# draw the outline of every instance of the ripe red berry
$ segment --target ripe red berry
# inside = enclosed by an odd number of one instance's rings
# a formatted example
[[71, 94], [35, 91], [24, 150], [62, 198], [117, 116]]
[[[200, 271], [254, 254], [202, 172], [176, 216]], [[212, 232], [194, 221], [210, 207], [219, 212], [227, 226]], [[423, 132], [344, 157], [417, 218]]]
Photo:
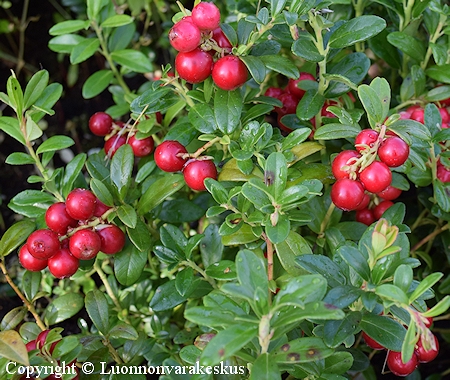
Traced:
[[50, 331], [51, 330], [44, 330], [39, 333], [35, 341], [36, 345], [37, 348], [40, 349], [45, 345], [47, 337]]
[[126, 137], [121, 135], [115, 135], [111, 137], [106, 141], [105, 140], [104, 149], [106, 154], [111, 158], [113, 157], [116, 152], [122, 145], [126, 144]]
[[390, 185], [386, 188], [386, 189], [381, 192], [377, 193], [377, 197], [378, 196], [384, 200], [392, 200], [396, 199], [401, 195], [402, 191]]
[[413, 354], [412, 358], [406, 363], [403, 363], [401, 356], [401, 352], [389, 351], [387, 357], [387, 365], [389, 369], [394, 375], [403, 377], [409, 375], [414, 371], [418, 364], [418, 362], [416, 354]]
[[349, 161], [351, 163], [361, 156], [357, 151], [353, 150], [346, 150], [339, 153], [334, 159], [332, 163], [332, 173], [336, 179], [349, 178], [349, 171], [344, 170], [343, 167], [348, 165]]
[[162, 170], [166, 172], [173, 172], [180, 171], [183, 167], [187, 160], [187, 157], [186, 159], [177, 155], [188, 153], [186, 149], [182, 144], [177, 141], [173, 140], [167, 140], [162, 143], [156, 147], [154, 155], [155, 162], [158, 167]]
[[374, 207], [373, 212], [374, 216], [376, 219], [377, 220], [381, 218], [385, 211], [389, 208], [395, 204], [393, 202], [388, 200], [385, 200], [381, 202], [376, 206]]
[[128, 142], [131, 147], [132, 147], [133, 152], [136, 157], [144, 157], [149, 155], [153, 152], [154, 146], [154, 141], [152, 137], [150, 136], [146, 138], [142, 139], [137, 139], [134, 135], [129, 138]]
[[378, 150], [378, 155], [381, 161], [385, 163], [388, 167], [397, 167], [403, 164], [408, 159], [409, 153], [409, 145], [402, 139], [399, 137], [393, 136], [385, 139], [381, 144]]
[[175, 68], [181, 78], [185, 80], [190, 83], [199, 83], [203, 81], [209, 77], [213, 69], [213, 60], [210, 54], [198, 48], [188, 52], [182, 52], [178, 53], [175, 59]]
[[111, 132], [113, 120], [110, 115], [104, 112], [98, 112], [90, 117], [89, 122], [89, 127], [91, 131], [94, 135], [101, 136], [105, 136]]
[[368, 208], [371, 199], [370, 196], [366, 193], [365, 192], [363, 199], [360, 203], [356, 209], [357, 210], [362, 210]]
[[378, 161], [374, 161], [359, 174], [359, 178], [365, 187], [369, 192], [376, 193], [380, 192], [387, 188], [391, 184], [392, 178], [392, 174], [388, 167], [385, 163]]
[[195, 6], [192, 11], [192, 21], [199, 29], [204, 30], [213, 30], [219, 27], [220, 21], [220, 11], [217, 6], [212, 3], [205, 2], [201, 2]]
[[112, 208], [106, 205], [97, 198], [96, 201], [93, 216], [96, 217], [101, 217], [104, 213], [110, 209]]
[[379, 136], [379, 133], [374, 130], [370, 129], [364, 129], [356, 136], [355, 141], [355, 146], [356, 150], [360, 152], [366, 149], [371, 148], [372, 148], [377, 141]]
[[27, 352], [29, 352], [37, 349], [36, 342], [36, 340], [31, 340], [33, 341], [28, 342], [26, 345]]
[[193, 23], [191, 18], [186, 17], [177, 22], [171, 29], [169, 32], [169, 39], [170, 43], [177, 51], [182, 52], [188, 52], [193, 50], [197, 48], [201, 41], [201, 32], [197, 25]]
[[60, 243], [58, 237], [56, 233], [50, 230], [46, 229], [35, 230], [28, 238], [27, 241], [27, 248], [30, 254], [34, 256], [35, 258], [45, 260], [53, 256], [57, 252], [60, 247]]
[[212, 77], [215, 84], [221, 89], [229, 91], [234, 90], [238, 88], [244, 84], [247, 80], [248, 75], [248, 71], [244, 63], [240, 59], [238, 56], [229, 55], [221, 58], [215, 62], [212, 72]]
[[433, 335], [434, 343], [435, 347], [428, 350], [424, 349], [422, 341], [422, 336], [419, 340], [416, 345], [415, 349], [415, 353], [417, 356], [419, 362], [422, 363], [427, 363], [435, 359], [437, 356], [439, 352], [439, 343], [437, 337]]
[[100, 238], [96, 232], [90, 229], [83, 229], [77, 231], [70, 237], [69, 242], [69, 249], [72, 255], [81, 260], [88, 260], [94, 258], [100, 250], [101, 244]]
[[416, 108], [411, 112], [410, 117], [410, 119], [417, 121], [423, 124], [424, 122], [424, 109], [419, 107], [420, 108]]
[[438, 165], [437, 168], [437, 179], [444, 183], [449, 183], [450, 181], [450, 169], [442, 165]]
[[46, 259], [40, 259], [36, 258], [32, 255], [29, 253], [28, 249], [26, 244], [20, 248], [19, 253], [19, 261], [24, 268], [30, 271], [40, 271], [46, 268], [48, 260]]
[[369, 347], [375, 350], [382, 350], [386, 348], [380, 344], [369, 336], [363, 331], [362, 334], [362, 338], [363, 336], [364, 340]]
[[278, 99], [282, 94], [284, 94], [284, 90], [282, 88], [276, 87], [270, 87], [265, 91], [264, 96], [275, 98]]
[[67, 278], [75, 274], [79, 267], [79, 260], [70, 253], [69, 249], [65, 248], [62, 248], [53, 256], [48, 260], [48, 267], [53, 276], [60, 279]]
[[343, 178], [334, 183], [331, 189], [331, 199], [336, 206], [337, 207], [345, 211], [355, 210], [363, 200], [365, 195], [364, 188], [360, 182], [351, 179]]
[[46, 212], [45, 217], [46, 226], [56, 233], [60, 235], [65, 235], [69, 227], [74, 227], [77, 225], [77, 221], [68, 214], [66, 210], [66, 206], [64, 202], [57, 202], [49, 207]]
[[193, 190], [202, 191], [206, 190], [204, 183], [205, 178], [210, 178], [217, 179], [217, 170], [215, 165], [213, 161], [209, 160], [193, 160], [187, 164], [183, 171], [184, 178], [188, 186]]
[[94, 214], [95, 206], [97, 198], [90, 190], [78, 188], [71, 191], [68, 195], [66, 201], [66, 210], [69, 215], [73, 218], [77, 220], [87, 220], [91, 218]]
[[315, 77], [311, 74], [306, 72], [301, 72], [298, 79], [289, 79], [287, 87], [287, 91], [299, 99], [301, 99], [305, 93], [305, 90], [302, 89], [298, 87], [299, 82], [306, 80], [315, 81], [316, 81]]
[[107, 225], [107, 226], [100, 228], [96, 230], [101, 242], [100, 251], [106, 254], [114, 254], [120, 252], [123, 248], [125, 244], [125, 235], [123, 231], [118, 227], [114, 225]]
[[[355, 216], [356, 221], [357, 221], [366, 225], [369, 226], [376, 220], [371, 209], [364, 208], [364, 209], [356, 211], [356, 218]], [[368, 344], [370, 343], [367, 343], [369, 346], [373, 348], [373, 347]]]
[[335, 118], [336, 116], [331, 112], [327, 109], [330, 106], [335, 106], [339, 104], [336, 101], [332, 100], [327, 100], [323, 106], [322, 107], [321, 112], [321, 116], [329, 118]]
[[282, 108], [276, 107], [275, 110], [280, 116], [283, 116], [289, 114], [294, 114], [296, 113], [296, 109], [299, 101], [298, 100], [295, 96], [290, 93], [286, 92], [286, 93], [281, 94], [278, 98], [283, 104]]
[[232, 48], [232, 45], [220, 27], [219, 27], [215, 29], [214, 28], [212, 38], [217, 44], [220, 48], [225, 49], [230, 52]]
[[442, 123], [442, 127], [444, 127], [445, 128], [450, 121], [450, 115], [446, 108], [439, 108], [440, 116], [441, 114]]

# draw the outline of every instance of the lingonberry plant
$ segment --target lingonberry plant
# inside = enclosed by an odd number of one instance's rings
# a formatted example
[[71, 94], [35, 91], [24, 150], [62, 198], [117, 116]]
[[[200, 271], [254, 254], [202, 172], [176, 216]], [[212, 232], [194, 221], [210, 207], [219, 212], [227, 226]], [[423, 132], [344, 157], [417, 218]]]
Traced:
[[[26, 76], [12, 70], [0, 99], [3, 104], [0, 130], [22, 147], [6, 157], [6, 164], [32, 168], [27, 183], [7, 203], [16, 216], [0, 239], [0, 268], [8, 285], [24, 304], [7, 310], [0, 323], [0, 378], [17, 379], [16, 366], [32, 366], [35, 377], [54, 379], [63, 363], [71, 368], [63, 379], [142, 379], [157, 372], [161, 379], [371, 379], [389, 373], [399, 376], [449, 376], [447, 356], [439, 353], [449, 349], [450, 265], [450, 60], [450, 8], [444, 1], [280, 0], [225, 2], [167, 2], [87, 0], [79, 7], [63, 3], [64, 17], [50, 28], [49, 54], [54, 51], [72, 73], [85, 63], [90, 75], [79, 78], [83, 99], [104, 99], [109, 104], [76, 120], [78, 131], [68, 136], [42, 127], [54, 121], [64, 89], [45, 68]], [[54, 370], [44, 374], [37, 371], [44, 365]], [[69, 160], [61, 160], [60, 152], [72, 153]]]

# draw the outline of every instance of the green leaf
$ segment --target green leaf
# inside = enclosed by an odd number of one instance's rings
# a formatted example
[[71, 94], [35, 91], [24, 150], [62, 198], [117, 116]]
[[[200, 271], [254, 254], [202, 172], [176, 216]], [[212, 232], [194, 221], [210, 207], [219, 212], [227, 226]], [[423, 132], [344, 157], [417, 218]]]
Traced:
[[240, 119], [243, 106], [243, 102], [241, 94], [239, 90], [229, 91], [218, 89], [217, 88], [214, 99], [214, 114], [217, 126], [218, 126], [219, 130], [225, 134], [232, 134], [240, 124]]
[[125, 286], [130, 286], [136, 283], [143, 271], [147, 260], [148, 249], [143, 251], [138, 250], [135, 246], [127, 243], [122, 251], [114, 255], [114, 272], [119, 283]]
[[153, 71], [153, 66], [150, 61], [149, 57], [144, 55], [141, 51], [130, 49], [126, 49], [122, 50], [113, 51], [111, 54], [112, 59], [119, 64], [124, 67], [132, 71], [139, 73], [145, 73]]
[[199, 220], [205, 213], [204, 209], [196, 203], [190, 200], [180, 198], [176, 199], [168, 200], [163, 203], [161, 212], [159, 214], [159, 219], [166, 222], [177, 224], [175, 223], [191, 222]]
[[443, 273], [437, 272], [429, 275], [422, 280], [417, 287], [409, 297], [409, 303], [412, 303], [416, 300], [429, 289], [433, 286], [443, 277]]
[[296, 258], [296, 261], [299, 265], [310, 273], [314, 273], [321, 274], [327, 281], [329, 285], [333, 288], [341, 285], [345, 285], [345, 278], [341, 271], [339, 266], [333, 261], [329, 258], [325, 256], [320, 255], [304, 254], [306, 255], [301, 255]]
[[284, 214], [277, 216], [277, 220], [276, 226], [270, 223], [266, 224], [265, 229], [267, 236], [272, 243], [277, 244], [281, 243], [288, 237], [290, 230], [290, 221], [287, 215]]
[[290, 341], [273, 351], [272, 357], [274, 358], [277, 363], [284, 364], [315, 362], [325, 358], [333, 354], [334, 350], [327, 347], [321, 339], [316, 337], [303, 337]]
[[264, 353], [259, 355], [251, 367], [251, 371], [249, 379], [252, 380], [281, 380], [281, 376], [280, 371], [277, 364], [274, 359], [269, 353]]
[[369, 122], [372, 128], [376, 127], [377, 123], [380, 123], [384, 121], [384, 108], [382, 102], [381, 102], [375, 89], [367, 85], [360, 85], [358, 88], [358, 94], [361, 101], [366, 111]]
[[415, 322], [411, 322], [407, 328], [407, 332], [405, 336], [405, 340], [403, 342], [401, 353], [402, 360], [405, 364], [406, 363], [410, 361], [414, 353], [417, 341], [418, 341], [419, 337], [416, 333], [416, 326]]
[[358, 125], [346, 125], [338, 123], [328, 123], [330, 124], [325, 124], [320, 127], [316, 130], [314, 134], [314, 138], [318, 140], [331, 140], [343, 138], [352, 138], [356, 137], [361, 130]]
[[72, 138], [71, 138], [67, 136], [52, 136], [43, 142], [38, 148], [36, 152], [37, 154], [41, 154], [41, 153], [61, 150], [69, 147], [75, 144], [75, 143]]
[[406, 329], [401, 324], [386, 316], [382, 316], [369, 313], [366, 313], [361, 320], [360, 325], [364, 332], [387, 349], [394, 351], [400, 352], [406, 333]]
[[87, 79], [83, 85], [82, 90], [82, 94], [83, 98], [87, 99], [91, 99], [105, 90], [111, 82], [114, 76], [111, 70], [99, 70], [94, 73]]
[[217, 126], [214, 115], [213, 109], [207, 104], [202, 103], [198, 103], [193, 106], [189, 111], [189, 121], [199, 132], [207, 134], [213, 134], [216, 130]]
[[404, 291], [396, 286], [391, 284], [383, 284], [376, 287], [375, 293], [382, 298], [387, 300], [404, 304], [409, 304], [408, 299], [408, 297]]
[[282, 151], [289, 150], [297, 146], [307, 139], [311, 133], [311, 129], [307, 128], [300, 128], [293, 131], [283, 139], [281, 147]]
[[36, 162], [30, 155], [22, 152], [15, 152], [13, 153], [12, 153], [6, 158], [5, 163], [9, 164], [10, 165], [18, 165], [35, 164]]
[[255, 255], [255, 253], [249, 250], [245, 249], [240, 251], [239, 251], [236, 257], [236, 269], [239, 282], [248, 292], [254, 296], [257, 294], [257, 289], [261, 289], [265, 291], [267, 296], [268, 282], [267, 275], [264, 263], [262, 259]]
[[55, 36], [76, 32], [82, 29], [87, 29], [91, 23], [87, 20], [66, 20], [68, 21], [63, 21], [56, 24], [50, 28], [49, 33], [50, 35]]
[[277, 55], [265, 55], [260, 57], [259, 57], [263, 62], [268, 69], [272, 70], [292, 79], [299, 79], [299, 71], [296, 65], [288, 58], [283, 56]]
[[298, 104], [296, 110], [296, 114], [300, 120], [309, 120], [314, 117], [318, 113], [319, 113], [322, 108], [324, 104], [325, 100], [324, 96], [314, 89], [315, 90], [307, 90], [306, 92]]
[[297, 276], [306, 272], [299, 267], [295, 260], [296, 257], [303, 254], [312, 254], [311, 248], [304, 238], [299, 234], [293, 231], [290, 231], [289, 234], [285, 240], [275, 245], [276, 253], [284, 269], [290, 274], [294, 276]]
[[297, 56], [311, 62], [321, 62], [324, 58], [324, 56], [320, 54], [313, 40], [311, 35], [308, 33], [300, 33], [298, 38], [292, 45], [292, 53]]
[[117, 27], [121, 26], [126, 25], [133, 22], [133, 18], [128, 15], [124, 14], [116, 14], [108, 18], [99, 25], [103, 28], [112, 27]]
[[338, 249], [336, 253], [339, 254], [348, 265], [355, 270], [355, 272], [365, 280], [369, 282], [370, 276], [370, 269], [368, 264], [367, 259], [359, 250], [351, 246], [347, 245], [343, 245]]
[[176, 289], [175, 280], [170, 280], [157, 288], [153, 297], [150, 302], [150, 307], [156, 312], [167, 310], [171, 309], [180, 304], [184, 302], [187, 299], [179, 293]]
[[385, 29], [375, 36], [371, 38], [368, 42], [369, 47], [374, 53], [377, 56], [387, 63], [390, 66], [396, 69], [400, 69], [401, 65], [401, 60], [399, 52], [395, 47], [388, 42], [387, 37], [389, 33], [387, 29]]
[[53, 115], [54, 113], [52, 110], [52, 108], [61, 96], [63, 88], [61, 84], [57, 83], [52, 83], [47, 86], [41, 96], [36, 101], [33, 106], [33, 113], [30, 113], [32, 120], [37, 123], [45, 114]]
[[101, 10], [108, 2], [107, 0], [87, 0], [87, 14], [88, 18], [92, 21], [97, 20], [97, 16], [98, 17]]
[[[231, 246], [251, 243], [259, 239], [259, 236], [255, 236], [252, 229], [250, 225], [244, 223], [238, 230], [228, 234], [222, 237], [222, 244], [225, 246]], [[221, 230], [218, 231], [221, 232]]]
[[36, 272], [26, 271], [23, 276], [22, 279], [22, 288], [26, 297], [29, 301], [33, 301], [40, 289], [41, 284], [42, 274], [41, 272]]
[[356, 311], [357, 312], [348, 312], [344, 318], [340, 320], [335, 320], [325, 321], [324, 326], [324, 341], [327, 346], [332, 348], [336, 348], [346, 341], [347, 339], [352, 338], [359, 329], [359, 322], [361, 318], [361, 313]]
[[442, 314], [446, 312], [450, 307], [450, 296], [445, 296], [444, 298], [440, 300], [437, 304], [422, 314], [423, 316], [428, 317], [434, 317]]
[[259, 84], [263, 82], [265, 78], [266, 74], [266, 69], [264, 64], [262, 60], [258, 57], [250, 55], [246, 56], [241, 56], [240, 58], [244, 63], [249, 71], [254, 80]]
[[59, 35], [51, 39], [48, 44], [49, 48], [53, 51], [59, 53], [63, 53], [70, 54], [74, 47], [84, 40], [85, 38], [79, 35], [73, 34], [62, 34], [64, 35]]
[[436, 80], [443, 83], [450, 84], [450, 64], [444, 64], [446, 65], [441, 65], [439, 66], [435, 65], [430, 67], [425, 71], [426, 75], [432, 79]]
[[137, 221], [137, 215], [135, 210], [132, 205], [124, 204], [117, 209], [117, 214], [119, 218], [127, 227], [131, 228], [135, 228]]
[[111, 163], [111, 167], [110, 172], [111, 180], [117, 189], [121, 200], [124, 200], [127, 194], [129, 188], [131, 184], [133, 165], [134, 167], [134, 156], [132, 148], [129, 144], [123, 144], [116, 152], [112, 158]]
[[137, 210], [139, 215], [143, 215], [150, 211], [170, 196], [175, 193], [183, 187], [185, 183], [184, 180], [183, 175], [179, 174], [170, 174], [162, 177], [155, 181], [145, 192], [140, 199], [138, 203]]
[[100, 41], [96, 38], [87, 38], [75, 46], [73, 48], [70, 54], [70, 62], [73, 66], [80, 63], [83, 62], [95, 54], [98, 50], [100, 46]]
[[52, 205], [56, 201], [54, 197], [48, 193], [40, 191], [34, 190], [25, 190], [16, 195], [10, 202], [8, 205], [14, 212], [24, 215], [30, 218], [36, 218], [43, 215], [50, 205]]
[[53, 325], [59, 323], [72, 317], [78, 313], [82, 309], [84, 305], [84, 299], [80, 294], [71, 292], [60, 296], [52, 301], [46, 308], [44, 312], [43, 319], [47, 325]]
[[22, 89], [19, 82], [18, 81], [14, 76], [10, 76], [7, 81], [7, 93], [11, 103], [13, 107], [16, 112], [16, 114], [21, 116], [24, 109], [24, 101]]
[[96, 178], [92, 178], [90, 182], [90, 187], [93, 192], [101, 202], [108, 206], [112, 206], [114, 205], [114, 201], [113, 196], [106, 185], [100, 180]]
[[28, 117], [26, 119], [26, 137], [28, 141], [33, 141], [41, 137], [43, 133], [42, 131], [37, 124], [32, 118]]
[[17, 119], [12, 117], [4, 116], [0, 116], [0, 129], [2, 130], [10, 136], [21, 143], [21, 144], [25, 145], [26, 143], [25, 139], [21, 132], [19, 123]]
[[426, 50], [423, 43], [417, 39], [404, 32], [397, 31], [390, 33], [387, 37], [388, 42], [397, 48], [410, 57], [419, 62], [423, 61], [425, 57]]
[[257, 332], [258, 330], [256, 325], [245, 323], [239, 323], [219, 332], [207, 345], [203, 351], [200, 360], [202, 365], [215, 365], [232, 356], [254, 338], [257, 336]]
[[16, 328], [19, 324], [23, 323], [23, 321], [28, 312], [28, 311], [27, 307], [23, 306], [19, 306], [19, 307], [14, 308], [7, 313], [6, 314], [3, 318], [0, 324], [0, 329], [3, 330], [12, 330]]
[[355, 43], [367, 40], [379, 33], [386, 27], [386, 21], [380, 17], [371, 15], [366, 15], [362, 16], [356, 17], [344, 23], [335, 30], [330, 37], [329, 46], [333, 48], [341, 48], [353, 45]]
[[17, 222], [10, 227], [6, 231], [1, 238], [0, 243], [0, 255], [5, 257], [21, 245], [35, 229], [35, 225], [32, 221], [26, 220]]
[[118, 322], [117, 324], [113, 326], [109, 332], [108, 336], [111, 338], [116, 339], [124, 339], [133, 341], [138, 339], [139, 336], [135, 328], [130, 325], [125, 323], [126, 322]]
[[139, 218], [137, 218], [136, 224], [137, 225], [133, 228], [126, 227], [128, 237], [138, 250], [147, 252], [151, 249], [152, 245], [152, 241], [150, 233], [146, 224]]
[[184, 297], [187, 296], [192, 293], [192, 287], [194, 283], [195, 278], [193, 269], [189, 267], [187, 267], [177, 273], [177, 275], [175, 279], [175, 287], [179, 294]]
[[49, 73], [45, 70], [40, 70], [32, 76], [27, 85], [25, 89], [24, 97], [23, 102], [24, 100], [24, 109], [28, 109], [33, 104], [37, 101], [44, 91], [47, 86], [49, 78]]
[[443, 183], [438, 179], [433, 180], [434, 196], [438, 204], [441, 208], [442, 210], [446, 212], [450, 212], [450, 185], [447, 183]]
[[355, 360], [351, 352], [339, 351], [333, 354], [333, 355], [326, 358], [324, 368], [324, 373], [331, 374], [344, 374], [351, 369], [353, 364]]
[[280, 13], [284, 8], [286, 4], [287, 0], [270, 0], [270, 2], [271, 16], [274, 17]]
[[21, 337], [17, 331], [12, 330], [0, 331], [0, 356], [13, 362], [20, 363], [28, 367], [29, 363], [28, 353], [25, 345]]
[[228, 193], [223, 185], [219, 182], [211, 178], [207, 178], [204, 183], [207, 189], [211, 194], [216, 202], [219, 204], [227, 204], [228, 200]]
[[106, 296], [100, 290], [94, 289], [86, 294], [85, 301], [85, 307], [88, 314], [93, 323], [100, 333], [104, 335], [108, 335], [110, 329], [109, 318], [109, 313], [108, 302]]

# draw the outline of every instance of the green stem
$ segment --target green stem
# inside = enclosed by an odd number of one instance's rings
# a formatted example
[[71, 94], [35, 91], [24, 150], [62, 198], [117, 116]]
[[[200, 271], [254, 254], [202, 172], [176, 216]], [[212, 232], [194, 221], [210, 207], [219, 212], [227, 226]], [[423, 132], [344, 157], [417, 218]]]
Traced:
[[446, 22], [446, 16], [440, 14], [440, 18], [439, 23], [434, 33], [430, 38], [425, 58], [424, 59], [421, 63], [421, 68], [424, 69], [426, 68], [430, 59], [432, 54], [432, 50], [430, 45], [431, 43], [435, 43], [444, 33], [442, 33], [442, 28], [445, 26]]
[[114, 360], [117, 364], [123, 364], [123, 362], [115, 348], [114, 348], [108, 338], [102, 341], [108, 348], [109, 351]]
[[21, 18], [19, 28], [19, 47], [17, 63], [15, 71], [17, 76], [25, 64], [23, 57], [24, 57], [25, 34], [25, 33], [27, 26], [27, 17], [29, 5], [29, 0], [24, 0]]
[[448, 222], [447, 224], [441, 227], [436, 229], [431, 233], [425, 237], [423, 239], [413, 246], [410, 252], [413, 253], [416, 251], [421, 247], [428, 242], [432, 240], [441, 233], [445, 231], [450, 229], [450, 225]]
[[331, 202], [326, 214], [323, 220], [322, 221], [320, 228], [320, 231], [318, 235], [319, 237], [323, 236], [324, 233], [328, 225], [333, 212], [335, 208], [335, 206], [333, 202]]
[[190, 260], [186, 260], [179, 263], [182, 265], [188, 266], [190, 267], [199, 273], [214, 289], [218, 289], [218, 287], [214, 279], [207, 275], [205, 271], [201, 268], [194, 262]]
[[11, 278], [8, 272], [4, 260], [3, 255], [0, 259], [0, 268], [6, 280], [11, 287], [18, 296], [23, 302], [24, 304], [35, 319], [37, 324], [42, 331], [46, 330], [47, 328], [37, 312], [33, 304], [30, 302], [28, 300]]

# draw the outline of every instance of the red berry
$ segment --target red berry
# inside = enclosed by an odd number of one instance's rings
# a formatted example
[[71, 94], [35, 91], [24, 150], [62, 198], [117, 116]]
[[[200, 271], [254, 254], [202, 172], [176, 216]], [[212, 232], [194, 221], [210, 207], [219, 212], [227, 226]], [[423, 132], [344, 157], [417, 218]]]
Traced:
[[446, 108], [439, 108], [439, 111], [441, 116], [442, 122], [442, 126], [447, 125], [450, 121], [450, 115]]
[[79, 267], [79, 260], [70, 253], [69, 249], [65, 248], [62, 248], [53, 256], [48, 260], [48, 267], [53, 276], [60, 279], [67, 278], [75, 274]]
[[427, 363], [435, 359], [437, 356], [439, 352], [439, 343], [437, 338], [433, 334], [434, 343], [435, 347], [428, 350], [424, 349], [422, 341], [422, 336], [419, 340], [416, 345], [415, 349], [415, 353], [417, 356], [419, 362], [422, 363]]
[[378, 161], [374, 161], [360, 173], [359, 178], [367, 190], [373, 193], [377, 193], [382, 191], [388, 187], [391, 183], [392, 179], [392, 174], [388, 167], [385, 163]]
[[331, 112], [326, 109], [330, 106], [335, 106], [339, 104], [335, 101], [331, 100], [327, 100], [323, 106], [322, 107], [321, 112], [321, 116], [329, 118], [335, 118], [336, 116]]
[[107, 140], [104, 145], [104, 149], [107, 155], [111, 158], [113, 157], [116, 152], [122, 145], [126, 144], [126, 137], [121, 135], [114, 135]]
[[26, 345], [27, 352], [29, 352], [37, 349], [36, 342], [36, 340], [31, 340], [33, 341], [28, 342]]
[[349, 172], [342, 169], [344, 166], [348, 165], [349, 162], [352, 163], [358, 158], [361, 157], [357, 151], [353, 150], [346, 150], [339, 153], [334, 159], [332, 163], [332, 173], [336, 179], [349, 178]]
[[81, 260], [88, 260], [94, 258], [100, 250], [101, 244], [100, 238], [96, 232], [90, 229], [83, 229], [77, 231], [70, 237], [69, 244], [69, 249], [72, 255]]
[[412, 357], [407, 363], [403, 363], [401, 356], [401, 352], [389, 351], [387, 357], [387, 365], [390, 370], [394, 375], [403, 377], [409, 375], [414, 371], [418, 364], [417, 356], [414, 353]]
[[277, 116], [277, 120], [278, 126], [281, 130], [286, 132], [288, 133], [292, 132], [292, 129], [291, 129], [284, 124], [281, 120], [281, 118], [285, 115], [283, 115], [280, 113], [278, 113]]
[[371, 199], [370, 196], [366, 193], [365, 192], [363, 199], [360, 203], [356, 209], [357, 210], [362, 210], [368, 208]]
[[331, 199], [336, 206], [337, 207], [345, 211], [355, 210], [363, 200], [365, 195], [364, 188], [360, 182], [351, 179], [343, 178], [334, 183], [331, 189]]
[[200, 45], [201, 39], [201, 32], [197, 25], [193, 23], [191, 18], [183, 18], [173, 26], [169, 32], [169, 39], [170, 43], [177, 51], [182, 52], [187, 52], [191, 51], [195, 49]]
[[94, 214], [95, 206], [97, 198], [90, 190], [78, 188], [71, 191], [68, 195], [66, 201], [66, 210], [69, 215], [73, 218], [77, 220], [87, 220], [91, 218]]
[[100, 251], [106, 254], [114, 254], [120, 252], [123, 248], [125, 244], [125, 235], [123, 231], [118, 227], [114, 225], [107, 225], [106, 227], [100, 228], [96, 230], [101, 242]]
[[437, 179], [444, 183], [449, 183], [450, 181], [450, 169], [442, 165], [438, 165], [437, 168]]
[[45, 220], [46, 224], [51, 230], [60, 235], [65, 235], [69, 227], [77, 227], [77, 221], [68, 214], [66, 210], [66, 206], [64, 202], [59, 202], [50, 206], [47, 210], [45, 216]]
[[388, 167], [397, 167], [403, 164], [408, 159], [409, 153], [409, 145], [403, 140], [399, 137], [393, 136], [385, 139], [381, 144], [378, 150], [378, 155], [381, 161], [385, 163]]
[[386, 348], [380, 344], [369, 336], [364, 332], [362, 332], [362, 336], [364, 339], [367, 345], [368, 346], [373, 349], [376, 350], [382, 350]]
[[97, 198], [96, 201], [93, 216], [96, 217], [100, 217], [107, 211], [111, 209], [112, 208], [106, 205]]
[[417, 121], [423, 124], [424, 122], [424, 109], [419, 107], [413, 110], [410, 115], [410, 119]]
[[27, 242], [27, 248], [30, 254], [34, 256], [35, 258], [45, 260], [53, 256], [57, 252], [60, 247], [60, 243], [58, 237], [55, 232], [47, 229], [41, 229], [35, 231], [28, 237]]
[[147, 156], [151, 154], [154, 148], [154, 141], [152, 137], [150, 136], [146, 138], [142, 139], [137, 139], [134, 135], [129, 138], [128, 142], [131, 147], [132, 147], [134, 155], [137, 157], [143, 157]]
[[288, 91], [293, 95], [299, 99], [301, 99], [305, 93], [305, 90], [302, 89], [298, 87], [299, 82], [306, 80], [314, 81], [315, 82], [316, 81], [315, 77], [311, 74], [306, 72], [301, 72], [298, 79], [289, 79], [289, 81], [287, 87], [287, 91]]
[[390, 185], [388, 187], [381, 192], [377, 193], [377, 197], [378, 196], [384, 200], [392, 200], [396, 199], [401, 195], [402, 191]]
[[275, 98], [278, 99], [282, 94], [284, 94], [284, 90], [278, 87], [270, 87], [265, 91], [264, 96]]
[[91, 131], [94, 135], [101, 136], [105, 136], [111, 132], [113, 120], [110, 115], [104, 112], [98, 112], [90, 117], [89, 122], [89, 127]]
[[[356, 221], [357, 221], [366, 225], [369, 226], [376, 220], [371, 209], [364, 208], [364, 209], [356, 211]], [[373, 348], [375, 347], [370, 346], [368, 342], [367, 344], [371, 347]]]
[[219, 27], [220, 21], [220, 11], [217, 6], [212, 3], [205, 2], [201, 2], [195, 6], [192, 11], [192, 21], [199, 29], [204, 30], [213, 30]]
[[248, 75], [248, 71], [244, 63], [243, 63], [238, 56], [229, 55], [221, 58], [215, 63], [212, 72], [212, 77], [215, 84], [221, 89], [229, 91], [234, 90], [238, 88], [244, 84], [247, 80]]
[[376, 206], [374, 207], [373, 211], [374, 217], [377, 219], [375, 220], [379, 220], [387, 209], [394, 205], [393, 201], [385, 200], [381, 202]]
[[205, 178], [210, 178], [217, 179], [217, 170], [215, 165], [213, 161], [209, 160], [193, 160], [187, 164], [183, 171], [184, 178], [188, 186], [193, 190], [202, 191], [206, 190], [204, 183]]
[[355, 141], [355, 146], [356, 150], [360, 152], [368, 148], [372, 148], [377, 141], [379, 136], [378, 132], [375, 131], [371, 129], [364, 129], [356, 136]]
[[187, 152], [186, 148], [182, 144], [177, 141], [173, 140], [166, 140], [158, 146], [155, 150], [154, 157], [156, 165], [162, 170], [166, 172], [173, 172], [180, 171], [183, 167], [187, 160], [187, 158], [183, 158], [177, 155], [186, 154]]
[[44, 330], [39, 333], [35, 341], [37, 350], [38, 349], [42, 349], [46, 342], [46, 339], [50, 331], [51, 330]]
[[278, 98], [283, 104], [282, 108], [276, 107], [275, 110], [279, 115], [283, 116], [289, 114], [294, 114], [296, 113], [296, 109], [299, 101], [298, 100], [295, 96], [290, 93], [282, 93]]
[[40, 271], [46, 268], [47, 266], [48, 260], [46, 259], [39, 259], [30, 254], [29, 250], [28, 252], [27, 243], [20, 248], [19, 253], [19, 261], [24, 268], [30, 271], [37, 272], [35, 271]]
[[426, 317], [426, 321], [424, 322], [425, 326], [429, 328], [433, 323], [433, 317]]
[[190, 83], [198, 83], [202, 82], [209, 77], [213, 69], [213, 60], [210, 54], [198, 48], [191, 51], [178, 53], [175, 59], [175, 68], [181, 78], [185, 80]]
[[231, 51], [232, 47], [232, 45], [220, 27], [219, 27], [215, 29], [214, 28], [212, 37], [215, 42], [216, 40], [217, 45], [221, 48], [228, 50], [226, 51]]

